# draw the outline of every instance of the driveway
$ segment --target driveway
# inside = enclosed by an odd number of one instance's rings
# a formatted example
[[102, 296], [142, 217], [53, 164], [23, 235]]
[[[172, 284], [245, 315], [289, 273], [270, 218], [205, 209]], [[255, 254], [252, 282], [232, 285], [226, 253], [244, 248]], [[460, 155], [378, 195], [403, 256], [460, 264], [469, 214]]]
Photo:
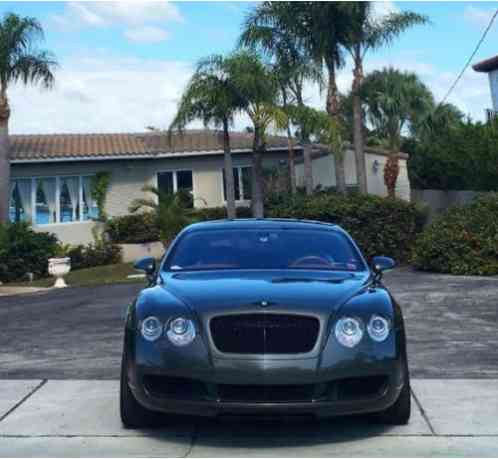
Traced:
[[[88, 288], [76, 288], [10, 297], [0, 297], [0, 323], [4, 324], [0, 338], [0, 379], [65, 379], [118, 379], [119, 373], [123, 320], [125, 308], [140, 289], [140, 283]], [[445, 276], [413, 272], [407, 269], [398, 269], [386, 275], [386, 282], [403, 307], [407, 328], [410, 366], [414, 378], [498, 378], [498, 278], [480, 278]]]
[[498, 324], [498, 279], [468, 278], [414, 273], [408, 270], [397, 270], [386, 276], [386, 282], [403, 306], [408, 334], [409, 355], [412, 374], [412, 417], [409, 425], [397, 427], [376, 426], [359, 417], [319, 421], [303, 419], [256, 422], [249, 420], [205, 420], [198, 418], [175, 418], [165, 427], [150, 431], [124, 430], [120, 424], [118, 405], [118, 380], [124, 310], [141, 286], [128, 284], [84, 289], [71, 289], [0, 298], [0, 318], [3, 328], [0, 338], [0, 456], [41, 457], [65, 456], [72, 457], [178, 456], [189, 457], [257, 456], [268, 457], [297, 456], [461, 457], [498, 455], [498, 335], [496, 331]]

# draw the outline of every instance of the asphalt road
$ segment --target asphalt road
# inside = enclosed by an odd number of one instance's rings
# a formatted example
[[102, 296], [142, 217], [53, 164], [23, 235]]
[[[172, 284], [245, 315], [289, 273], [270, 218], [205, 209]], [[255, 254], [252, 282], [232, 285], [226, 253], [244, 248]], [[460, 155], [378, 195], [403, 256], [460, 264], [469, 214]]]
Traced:
[[[3, 328], [0, 337], [0, 379], [118, 379], [119, 373], [124, 312], [127, 305], [141, 288], [140, 283], [86, 288], [76, 288], [10, 297], [0, 297], [0, 322]], [[498, 306], [498, 278], [469, 278], [415, 273], [408, 270], [397, 270], [386, 276], [386, 282], [403, 307], [408, 334], [409, 360], [412, 376], [416, 378], [498, 378]]]

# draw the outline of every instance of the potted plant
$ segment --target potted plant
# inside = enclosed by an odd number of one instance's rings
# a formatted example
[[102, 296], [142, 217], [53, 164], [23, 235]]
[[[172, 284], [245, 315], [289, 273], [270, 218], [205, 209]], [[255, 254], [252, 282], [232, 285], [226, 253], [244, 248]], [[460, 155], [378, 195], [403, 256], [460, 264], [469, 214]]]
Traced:
[[70, 245], [65, 245], [60, 245], [57, 247], [56, 256], [48, 259], [48, 270], [49, 274], [56, 278], [53, 288], [61, 288], [68, 287], [63, 277], [70, 272], [71, 268], [71, 259], [66, 256], [70, 249]]

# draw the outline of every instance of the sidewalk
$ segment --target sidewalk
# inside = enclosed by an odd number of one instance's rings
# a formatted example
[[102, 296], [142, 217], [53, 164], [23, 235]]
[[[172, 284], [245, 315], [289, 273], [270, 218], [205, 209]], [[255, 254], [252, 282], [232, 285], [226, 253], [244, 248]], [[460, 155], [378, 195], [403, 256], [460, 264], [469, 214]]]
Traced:
[[16, 295], [33, 293], [49, 291], [52, 288], [30, 287], [8, 286], [4, 285], [0, 285], [0, 296], [12, 296]]
[[413, 410], [409, 426], [396, 427], [378, 426], [366, 423], [362, 418], [341, 418], [319, 422], [310, 420], [265, 422], [191, 419], [175, 417], [170, 426], [150, 431], [125, 430], [121, 427], [118, 408], [118, 381], [78, 380], [0, 380], [0, 456], [32, 456], [36, 457], [59, 456], [121, 457], [126, 456], [264, 456], [269, 457], [292, 456], [433, 456], [498, 456], [498, 380], [436, 380], [420, 379], [413, 381]]

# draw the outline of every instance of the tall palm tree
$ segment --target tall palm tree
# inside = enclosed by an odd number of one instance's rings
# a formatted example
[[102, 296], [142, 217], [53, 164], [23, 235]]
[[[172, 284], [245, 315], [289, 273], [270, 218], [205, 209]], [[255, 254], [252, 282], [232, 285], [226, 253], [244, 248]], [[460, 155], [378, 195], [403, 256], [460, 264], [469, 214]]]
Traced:
[[364, 102], [367, 118], [380, 138], [384, 140], [390, 154], [384, 169], [384, 180], [390, 197], [394, 197], [397, 178], [399, 174], [399, 154], [403, 132], [413, 129], [418, 120], [423, 119], [430, 113], [434, 106], [434, 100], [431, 92], [414, 73], [404, 72], [391, 68], [387, 68], [367, 75], [362, 85], [361, 95]]
[[169, 128], [170, 137], [175, 129], [182, 133], [183, 129], [192, 121], [196, 119], [201, 119], [205, 126], [212, 125], [222, 128], [222, 138], [224, 153], [225, 184], [226, 190], [227, 214], [228, 218], [236, 218], [234, 178], [231, 153], [229, 128], [233, 123], [234, 116], [242, 107], [243, 101], [236, 88], [228, 70], [226, 59], [220, 55], [213, 56], [200, 60], [193, 75], [183, 93], [176, 115]]
[[[262, 26], [272, 26], [285, 30], [296, 42], [297, 48], [301, 50], [320, 67], [324, 66], [327, 70], [328, 82], [327, 87], [326, 110], [331, 119], [331, 125], [340, 133], [339, 105], [339, 98], [336, 79], [336, 71], [344, 65], [343, 52], [341, 45], [347, 38], [347, 23], [344, 10], [335, 2], [320, 2], [304, 1], [302, 2], [261, 2], [250, 14], [247, 21]], [[341, 192], [346, 192], [344, 157], [340, 135], [333, 137], [339, 141], [331, 145], [334, 155], [337, 189]]]
[[367, 183], [364, 150], [363, 121], [360, 93], [361, 86], [364, 78], [363, 69], [363, 62], [368, 51], [377, 49], [390, 44], [404, 31], [410, 27], [428, 22], [425, 16], [411, 12], [392, 13], [380, 19], [374, 15], [372, 2], [340, 2], [344, 12], [344, 16], [347, 21], [347, 39], [342, 44], [351, 56], [353, 63], [352, 101], [353, 109], [353, 136], [358, 183], [360, 192], [367, 193]]
[[[277, 16], [288, 10], [289, 3], [268, 2], [262, 5], [247, 16], [243, 27], [243, 31], [239, 39], [239, 46], [244, 46], [254, 50], [260, 51], [272, 59], [274, 71], [280, 91], [283, 109], [289, 114], [295, 104], [300, 108], [304, 107], [303, 87], [306, 81], [317, 83], [322, 87], [323, 81], [321, 69], [299, 45], [289, 29], [283, 22], [267, 20], [272, 16]], [[286, 127], [288, 140], [289, 154], [289, 175], [291, 192], [296, 193], [296, 181], [293, 138], [290, 117]], [[298, 126], [301, 134], [301, 143], [304, 147], [305, 166], [309, 166], [310, 158], [309, 136], [303, 126]], [[305, 183], [312, 183], [311, 167], [305, 167]]]
[[54, 81], [53, 71], [57, 64], [53, 56], [47, 51], [39, 50], [35, 48], [36, 43], [43, 39], [43, 30], [40, 24], [36, 19], [29, 17], [21, 17], [12, 13], [7, 13], [0, 21], [0, 223], [8, 221], [10, 193], [10, 174], [8, 124], [10, 116], [10, 109], [7, 92], [10, 85], [19, 82], [25, 85], [40, 83], [44, 87], [48, 88], [52, 86]]
[[267, 131], [271, 124], [275, 124], [279, 129], [287, 125], [287, 118], [285, 112], [278, 107], [279, 88], [277, 79], [270, 66], [263, 62], [255, 53], [243, 50], [237, 52], [226, 58], [227, 71], [243, 101], [242, 105], [243, 109], [253, 124], [253, 154], [252, 177], [252, 201], [253, 217], [260, 218], [264, 217], [263, 189], [263, 176], [262, 157], [266, 150], [266, 137]]

